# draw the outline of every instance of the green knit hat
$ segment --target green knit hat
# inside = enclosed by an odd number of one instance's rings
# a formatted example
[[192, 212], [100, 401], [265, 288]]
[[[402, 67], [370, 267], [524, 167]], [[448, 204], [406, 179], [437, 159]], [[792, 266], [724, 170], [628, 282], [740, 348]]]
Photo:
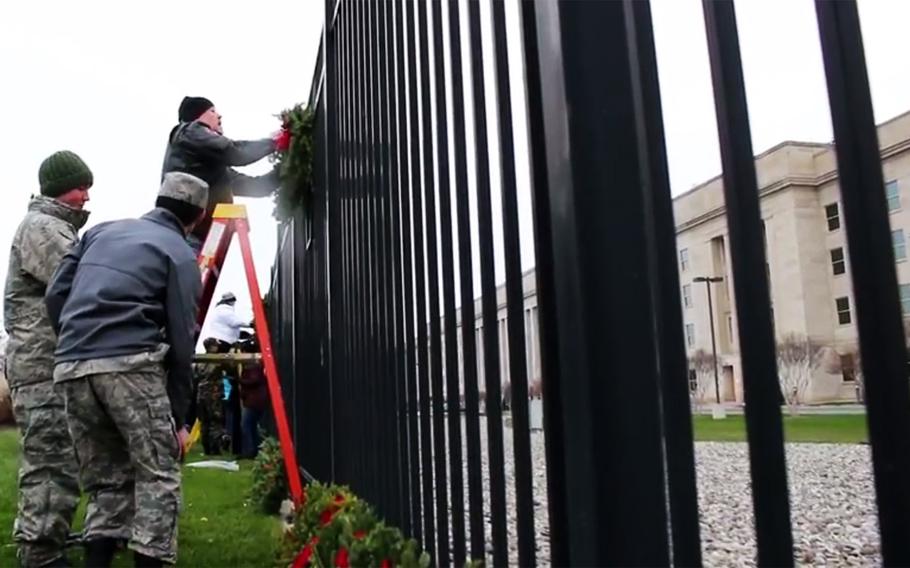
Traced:
[[44, 160], [39, 169], [39, 175], [40, 191], [42, 195], [54, 198], [74, 189], [82, 187], [90, 187], [93, 183], [93, 173], [78, 155], [70, 151], [64, 150], [55, 153]]

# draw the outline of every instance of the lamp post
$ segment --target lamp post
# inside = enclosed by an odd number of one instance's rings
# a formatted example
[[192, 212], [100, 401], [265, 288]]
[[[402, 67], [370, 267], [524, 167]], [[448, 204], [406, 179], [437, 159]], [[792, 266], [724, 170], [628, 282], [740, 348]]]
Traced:
[[706, 287], [708, 302], [711, 337], [713, 362], [714, 366], [714, 376], [716, 401], [719, 406], [721, 402], [719, 391], [719, 379], [717, 355], [714, 318], [713, 317], [713, 309], [711, 287], [711, 283], [718, 283], [723, 281], [723, 277], [713, 277], [701, 276], [693, 279], [693, 283], [704, 283]]

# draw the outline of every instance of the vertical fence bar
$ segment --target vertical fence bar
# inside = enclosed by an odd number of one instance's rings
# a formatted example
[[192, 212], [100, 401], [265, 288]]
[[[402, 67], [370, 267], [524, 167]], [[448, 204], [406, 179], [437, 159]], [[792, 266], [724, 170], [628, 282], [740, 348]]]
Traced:
[[749, 448], [753, 499], [759, 564], [766, 566], [791, 566], [794, 562], [784, 445], [768, 279], [765, 267], [766, 260], [761, 229], [761, 216], [734, 6], [731, 0], [703, 0], [723, 168], [724, 192], [729, 232], [743, 374], [746, 425]]
[[343, 83], [342, 106], [340, 118], [342, 125], [340, 132], [342, 137], [341, 150], [342, 179], [340, 185], [339, 205], [341, 244], [342, 284], [343, 288], [341, 292], [343, 319], [342, 328], [339, 335], [343, 345], [339, 397], [342, 438], [343, 472], [341, 479], [343, 483], [350, 483], [353, 478], [356, 456], [352, 455], [354, 428], [350, 420], [351, 414], [351, 379], [354, 367], [353, 362], [354, 353], [353, 328], [354, 290], [351, 284], [353, 272], [353, 254], [351, 225], [352, 205], [351, 194], [354, 174], [353, 169], [353, 126], [351, 109], [353, 97], [353, 75], [352, 71], [353, 43], [351, 38], [353, 25], [353, 12], [349, 4], [345, 3], [342, 7], [341, 20], [344, 57], [344, 64], [338, 74]]
[[[537, 43], [548, 47], [538, 51], [536, 76], [541, 94], [548, 179], [551, 242], [541, 244], [552, 249], [555, 311], [558, 322], [561, 432], [564, 455], [561, 474], [566, 481], [568, 565], [668, 565], [669, 554], [658, 382], [649, 267], [645, 223], [648, 213], [641, 190], [641, 157], [638, 151], [634, 96], [629, 79], [629, 49], [621, 2], [563, 3], [540, 2], [535, 4]], [[618, 399], [635, 400], [635, 405], [616, 405]]]
[[370, 90], [372, 176], [372, 194], [370, 215], [372, 224], [372, 247], [370, 261], [373, 268], [374, 284], [372, 292], [374, 308], [374, 379], [371, 386], [372, 428], [374, 463], [377, 495], [376, 504], [383, 517], [392, 522], [394, 515], [392, 490], [389, 481], [389, 470], [386, 461], [391, 452], [390, 442], [394, 438], [384, 426], [383, 411], [388, 408], [388, 394], [392, 392], [387, 383], [389, 378], [386, 342], [388, 337], [385, 299], [386, 295], [385, 274], [386, 254], [383, 235], [385, 226], [382, 203], [385, 186], [382, 179], [382, 150], [383, 146], [381, 112], [381, 74], [379, 33], [381, 28], [379, 3], [369, 3]]
[[381, 413], [383, 420], [382, 433], [387, 439], [386, 450], [383, 455], [386, 473], [385, 490], [388, 494], [388, 504], [392, 509], [392, 517], [398, 526], [406, 526], [406, 508], [402, 506], [401, 479], [404, 470], [398, 467], [401, 448], [396, 408], [399, 400], [399, 383], [397, 379], [398, 359], [396, 351], [396, 333], [395, 290], [393, 274], [396, 263], [392, 244], [394, 229], [391, 209], [392, 203], [390, 140], [392, 128], [389, 112], [390, 103], [389, 66], [390, 57], [388, 35], [389, 14], [387, 4], [380, 4], [377, 20], [378, 62], [380, 76], [378, 113], [380, 124], [380, 204], [380, 217], [382, 221], [382, 247], [384, 252], [383, 275], [383, 297], [384, 323], [381, 333], [383, 343], [385, 380], [379, 391], [384, 394], [384, 403]]
[[354, 416], [360, 415], [358, 421], [357, 451], [360, 465], [355, 481], [357, 490], [369, 500], [373, 498], [368, 484], [362, 480], [372, 477], [369, 459], [370, 445], [367, 441], [370, 434], [366, 417], [361, 414], [367, 402], [365, 394], [371, 372], [369, 358], [370, 331], [368, 290], [369, 284], [367, 221], [367, 192], [368, 176], [366, 151], [368, 131], [366, 60], [367, 49], [365, 39], [367, 33], [365, 12], [368, 3], [356, 2], [356, 49], [355, 54], [356, 80], [356, 111], [355, 166], [357, 176], [355, 182], [355, 218], [356, 280], [354, 285], [357, 292], [357, 325], [358, 347], [356, 357], [357, 369], [353, 386], [355, 394]]
[[360, 56], [361, 74], [362, 104], [360, 108], [363, 137], [361, 144], [362, 173], [361, 188], [361, 265], [365, 279], [360, 284], [363, 304], [364, 330], [364, 347], [362, 373], [358, 387], [360, 398], [358, 413], [362, 416], [363, 430], [362, 444], [365, 469], [364, 475], [359, 482], [368, 501], [379, 504], [376, 482], [378, 475], [375, 463], [376, 450], [374, 436], [374, 389], [377, 378], [375, 345], [376, 337], [374, 303], [374, 278], [375, 258], [373, 248], [374, 215], [373, 210], [373, 148], [372, 75], [370, 35], [372, 26], [370, 22], [372, 2], [361, 2], [361, 52]]
[[376, 378], [374, 291], [373, 217], [372, 124], [373, 115], [371, 105], [372, 96], [371, 81], [372, 77], [370, 35], [371, 26], [370, 17], [372, 2], [361, 2], [360, 71], [362, 99], [360, 108], [362, 136], [360, 149], [362, 175], [360, 189], [361, 256], [360, 263], [364, 279], [360, 284], [363, 319], [363, 348], [361, 374], [358, 385], [359, 401], [357, 412], [362, 416], [363, 435], [361, 441], [365, 468], [359, 482], [367, 499], [374, 503], [379, 502], [376, 486], [377, 473], [375, 463], [376, 457], [373, 427], [374, 413], [374, 389]]
[[435, 563], [437, 557], [437, 538], [434, 514], [433, 489], [431, 413], [430, 403], [429, 358], [427, 339], [425, 251], [424, 246], [423, 208], [420, 167], [427, 167], [426, 162], [421, 165], [419, 144], [420, 138], [418, 101], [417, 42], [417, 31], [415, 27], [417, 4], [419, 0], [408, 3], [407, 26], [409, 85], [412, 217], [414, 236], [414, 259], [416, 307], [416, 328], [418, 359], [418, 374], [421, 453], [421, 468], [423, 479], [423, 512], [426, 546]]
[[682, 308], [680, 297], [673, 204], [668, 171], [652, 20], [649, 3], [632, 0], [624, 0], [626, 27], [630, 36], [630, 63], [638, 132], [639, 151], [643, 157], [642, 169], [644, 197], [650, 213], [648, 227], [651, 255], [652, 284], [657, 312], [656, 324], [663, 417], [663, 429], [667, 467], [667, 485], [670, 507], [673, 563], [683, 566], [696, 566], [702, 564], [692, 422], [688, 386], [688, 364], [684, 346]]
[[446, 31], [443, 27], [442, 16], [443, 4], [438, 0], [433, 0], [432, 5], [436, 102], [436, 129], [443, 284], [444, 324], [447, 400], [449, 444], [453, 558], [454, 566], [463, 566], [466, 558], [464, 491], [459, 383], [459, 371], [457, 341], [452, 220], [451, 207], [447, 109], [446, 98], [444, 39]]
[[552, 248], [551, 208], [549, 197], [549, 174], [547, 168], [546, 139], [541, 81], [541, 70], [536, 17], [532, 0], [523, 0], [519, 3], [524, 61], [528, 132], [532, 181], [532, 205], [534, 225], [536, 287], [544, 414], [545, 447], [547, 472], [548, 511], [551, 565], [566, 566], [569, 562], [567, 497], [566, 476], [564, 471], [565, 455], [563, 449], [562, 401], [558, 344], [558, 320], [555, 309], [554, 262]]
[[342, 162], [344, 170], [341, 195], [342, 218], [341, 223], [344, 269], [344, 326], [342, 333], [345, 348], [344, 355], [341, 397], [343, 413], [343, 428], [345, 433], [343, 445], [346, 465], [343, 481], [350, 484], [354, 472], [356, 456], [351, 455], [354, 426], [350, 423], [351, 391], [351, 379], [354, 369], [354, 339], [353, 335], [354, 301], [354, 289], [351, 283], [353, 275], [353, 236], [351, 228], [352, 208], [352, 192], [354, 175], [353, 166], [353, 115], [350, 110], [353, 105], [353, 75], [352, 71], [353, 49], [352, 33], [353, 29], [353, 11], [350, 5], [346, 3], [342, 5], [347, 17], [343, 14], [343, 27], [345, 59], [343, 70], [340, 74], [344, 83], [344, 90]]
[[361, 367], [360, 363], [363, 325], [361, 315], [360, 285], [362, 278], [359, 263], [358, 247], [359, 243], [359, 198], [360, 168], [361, 162], [359, 157], [360, 137], [360, 115], [361, 103], [359, 73], [359, 43], [360, 31], [358, 2], [350, 2], [351, 19], [350, 38], [351, 45], [350, 64], [350, 96], [349, 119], [351, 123], [350, 148], [349, 156], [351, 172], [348, 200], [349, 205], [348, 230], [350, 240], [351, 270], [349, 284], [351, 290], [350, 325], [351, 357], [348, 384], [349, 399], [348, 408], [352, 436], [348, 451], [352, 453], [352, 476], [349, 482], [353, 484], [362, 473], [362, 464], [363, 456], [360, 443], [362, 439], [362, 421], [352, 422], [359, 404], [358, 381]]
[[375, 14], [377, 3], [368, 1], [364, 6], [365, 20], [364, 40], [365, 46], [364, 62], [365, 70], [367, 144], [365, 148], [367, 159], [367, 193], [365, 216], [367, 247], [364, 260], [368, 276], [366, 292], [369, 326], [368, 359], [365, 377], [363, 413], [368, 417], [367, 425], [368, 431], [365, 439], [369, 470], [373, 474], [368, 476], [372, 494], [371, 500], [385, 514], [385, 497], [382, 490], [382, 471], [378, 460], [381, 442], [378, 438], [377, 415], [378, 387], [382, 378], [382, 369], [380, 347], [380, 320], [379, 299], [381, 292], [379, 282], [380, 252], [378, 248], [377, 227], [378, 223], [377, 202], [378, 193], [377, 180], [376, 95], [376, 58], [374, 37], [375, 29]]
[[378, 369], [380, 380], [376, 385], [376, 432], [382, 438], [377, 445], [377, 464], [381, 472], [379, 490], [383, 497], [383, 516], [398, 526], [401, 522], [397, 517], [397, 498], [394, 491], [393, 480], [389, 459], [393, 454], [394, 428], [388, 428], [386, 417], [394, 407], [394, 390], [388, 344], [390, 339], [387, 278], [388, 270], [388, 251], [386, 247], [387, 218], [385, 212], [385, 198], [387, 194], [386, 168], [384, 163], [385, 129], [383, 118], [383, 72], [382, 59], [384, 55], [381, 42], [382, 26], [382, 6], [377, 2], [373, 7], [372, 30], [374, 73], [374, 101], [373, 106], [375, 130], [374, 172], [375, 181], [376, 246], [378, 250], [377, 277], [378, 290], [377, 299], [378, 322], [377, 331]]
[[[397, 2], [395, 6], [397, 67], [398, 111], [400, 133], [399, 138], [399, 159], [402, 241], [403, 246], [405, 331], [407, 351], [407, 381], [409, 448], [410, 457], [412, 518], [414, 535], [427, 549], [432, 541], [432, 531], [424, 533], [424, 526], [422, 477], [426, 471], [421, 472], [420, 459], [420, 436], [418, 420], [419, 409], [417, 371], [416, 333], [414, 314], [415, 305], [412, 262], [413, 243], [411, 225], [410, 188], [414, 183], [413, 170], [410, 166], [411, 158], [407, 126], [408, 109], [407, 97], [412, 76], [405, 63], [405, 37], [407, 33], [404, 23], [404, 2]], [[408, 175], [408, 185], [404, 180]]]
[[[339, 87], [339, 64], [342, 54], [339, 44], [338, 23], [331, 20], [336, 0], [325, 0], [324, 6], [326, 17], [325, 35], [324, 42], [326, 53], [325, 61], [326, 157], [327, 176], [326, 187], [328, 234], [328, 271], [329, 285], [327, 297], [329, 304], [329, 369], [331, 401], [339, 401], [337, 394], [338, 378], [343, 355], [341, 336], [343, 332], [342, 311], [342, 299], [335, 294], [342, 292], [341, 252], [339, 244], [341, 239], [340, 194], [339, 136], [341, 117], [341, 95]], [[339, 430], [338, 418], [340, 409], [333, 402], [332, 415], [333, 440], [337, 443]], [[336, 463], [341, 452], [335, 451], [338, 447], [333, 444], [331, 459], [331, 479], [335, 480], [338, 472]]]
[[[423, 0], [417, 1], [418, 31], [420, 46], [420, 86], [423, 128], [422, 136], [424, 163], [423, 191], [425, 208], [427, 278], [430, 360], [433, 446], [436, 519], [438, 547], [437, 565], [444, 567], [450, 565], [449, 514], [446, 464], [445, 399], [442, 372], [442, 355], [440, 333], [440, 306], [435, 187], [434, 183], [433, 134], [430, 69], [427, 9], [428, 3]], [[444, 100], [444, 92], [435, 94], [439, 106], [441, 96]]]
[[493, 566], [503, 566], [508, 564], [508, 536], [506, 522], [506, 493], [505, 489], [501, 383], [499, 352], [498, 308], [495, 279], [487, 124], [485, 103], [484, 54], [481, 35], [480, 6], [478, 2], [470, 2], [468, 7], [473, 95], [477, 182], [477, 198], [483, 321], [484, 373], [486, 388], [486, 407], [488, 439], [488, 459], [490, 475], [490, 502], [492, 522]]
[[881, 162], [880, 148], [875, 124], [858, 11], [854, 1], [830, 2], [815, 1], [828, 89], [845, 220], [866, 394], [867, 417], [872, 454], [883, 563], [887, 566], [910, 566], [910, 435], [910, 391], [907, 378], [907, 355]]
[[518, 565], [530, 567], [536, 565], [534, 522], [533, 481], [528, 400], [528, 376], [526, 362], [526, 348], [523, 283], [513, 132], [513, 126], [505, 9], [504, 0], [492, 0], [496, 87], [499, 118], [500, 162], [507, 306], [509, 368], [512, 402], [511, 406], [513, 438], [518, 551]]
[[478, 385], [473, 277], [473, 262], [471, 250], [471, 222], [469, 205], [463, 75], [459, 4], [455, 2], [448, 2], [449, 17], [450, 65], [452, 81], [452, 106], [455, 183], [457, 203], [457, 221], [461, 302], [461, 323], [465, 410], [468, 486], [469, 521], [472, 559], [477, 560], [485, 558], [485, 534], [479, 404], [479, 389]]
[[344, 450], [338, 458], [343, 464], [340, 480], [349, 484], [353, 468], [353, 456], [349, 456], [351, 432], [348, 416], [350, 403], [349, 378], [352, 371], [353, 348], [351, 334], [353, 300], [353, 291], [349, 283], [352, 269], [349, 222], [350, 216], [350, 189], [352, 176], [351, 159], [351, 144], [352, 130], [350, 118], [351, 81], [350, 64], [352, 47], [350, 38], [352, 22], [351, 10], [347, 3], [342, 3], [339, 18], [342, 58], [338, 73], [340, 85], [339, 138], [340, 166], [339, 197], [339, 227], [341, 255], [340, 260], [343, 288], [338, 291], [339, 303], [343, 304], [339, 309], [342, 314], [341, 328], [338, 335], [341, 345], [342, 359], [337, 361], [340, 371], [337, 391], [338, 395], [341, 439], [340, 445]]
[[385, 14], [385, 32], [387, 96], [386, 114], [388, 129], [387, 134], [388, 200], [388, 212], [391, 225], [390, 245], [391, 257], [392, 302], [394, 313], [394, 334], [393, 349], [395, 362], [396, 418], [398, 437], [397, 459], [399, 492], [403, 532], [413, 536], [415, 521], [411, 507], [411, 470], [409, 458], [407, 411], [407, 363], [406, 352], [407, 338], [405, 334], [403, 289], [401, 273], [403, 262], [401, 251], [400, 184], [398, 138], [401, 118], [397, 114], [399, 92], [396, 76], [394, 13], [394, 3], [386, 2], [383, 6]]
[[347, 3], [349, 14], [346, 38], [348, 44], [347, 87], [347, 133], [346, 148], [347, 176], [344, 193], [346, 214], [344, 219], [347, 254], [347, 276], [345, 285], [348, 291], [347, 306], [348, 314], [345, 331], [348, 347], [345, 378], [345, 420], [347, 435], [345, 449], [348, 456], [349, 466], [345, 482], [352, 483], [359, 468], [359, 457], [355, 452], [359, 432], [356, 424], [352, 421], [354, 414], [354, 381], [357, 368], [357, 334], [356, 315], [357, 305], [355, 239], [355, 185], [357, 177], [356, 167], [356, 115], [353, 111], [355, 104], [356, 77], [354, 72], [356, 23], [353, 4]]

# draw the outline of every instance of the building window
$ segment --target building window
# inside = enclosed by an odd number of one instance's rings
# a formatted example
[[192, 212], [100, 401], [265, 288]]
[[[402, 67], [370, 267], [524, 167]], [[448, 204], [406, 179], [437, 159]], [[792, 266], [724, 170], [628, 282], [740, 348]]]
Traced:
[[844, 354], [840, 356], [841, 367], [843, 380], [845, 382], [855, 382], [856, 377], [856, 373], [854, 356], [851, 354]]
[[680, 267], [682, 272], [688, 271], [689, 265], [689, 253], [688, 249], [681, 249], [679, 254], [680, 256]]
[[830, 231], [834, 231], [839, 229], [841, 225], [840, 224], [839, 208], [838, 203], [833, 203], [825, 206], [825, 211], [828, 229]]
[[841, 325], [847, 325], [852, 322], [849, 298], [847, 297], [836, 298], [836, 305], [838, 320]]
[[899, 288], [900, 290], [900, 296], [902, 308], [902, 311], [905, 316], [910, 316], [910, 284], [901, 284]]
[[894, 250], [895, 261], [903, 261], [907, 259], [906, 242], [903, 230], [892, 231], [892, 237]]
[[693, 305], [691, 289], [691, 285], [687, 285], [682, 286], [683, 304], [686, 309], [692, 308]]
[[690, 323], [685, 326], [686, 341], [688, 348], [693, 348], [695, 345], [695, 328], [694, 324]]
[[830, 251], [830, 254], [832, 266], [833, 275], [840, 275], [845, 274], [846, 268], [844, 250], [841, 246]]
[[901, 206], [900, 193], [900, 189], [897, 180], [892, 180], [894, 181], [887, 182], [885, 186], [888, 206], [889, 211], [895, 211], [900, 210]]
[[698, 385], [697, 373], [694, 369], [689, 369], [688, 374], [688, 382], [690, 395], [696, 394]]

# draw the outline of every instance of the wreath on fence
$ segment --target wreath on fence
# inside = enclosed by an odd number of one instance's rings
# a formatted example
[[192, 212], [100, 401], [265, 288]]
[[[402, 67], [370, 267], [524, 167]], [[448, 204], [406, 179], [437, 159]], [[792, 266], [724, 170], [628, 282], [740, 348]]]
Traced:
[[307, 486], [304, 501], [295, 512], [294, 524], [286, 531], [279, 553], [278, 567], [283, 568], [327, 567], [347, 568], [354, 566], [421, 568], [427, 568], [430, 563], [429, 555], [421, 551], [416, 541], [412, 539], [405, 539], [399, 529], [387, 525], [378, 519], [372, 508], [345, 487], [312, 483]]
[[273, 154], [272, 161], [277, 164], [280, 182], [275, 198], [275, 207], [272, 215], [279, 221], [284, 222], [291, 218], [299, 207], [306, 209], [311, 201], [313, 181], [314, 153], [314, 136], [315, 114], [312, 109], [299, 104], [288, 110], [283, 111], [279, 116], [284, 128], [290, 132], [291, 136], [289, 148], [285, 151]]

